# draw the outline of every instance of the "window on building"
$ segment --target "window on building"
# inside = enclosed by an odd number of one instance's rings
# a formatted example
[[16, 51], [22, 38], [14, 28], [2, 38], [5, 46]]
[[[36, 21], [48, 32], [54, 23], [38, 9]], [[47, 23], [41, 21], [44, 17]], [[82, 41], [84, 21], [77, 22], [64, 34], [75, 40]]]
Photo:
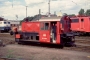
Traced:
[[13, 24], [10, 25], [13, 26]]
[[3, 23], [1, 22], [0, 22], [1, 25]]
[[6, 24], [6, 22], [3, 23]]
[[7, 23], [10, 24], [10, 22]]
[[14, 25], [15, 27], [15, 24]]

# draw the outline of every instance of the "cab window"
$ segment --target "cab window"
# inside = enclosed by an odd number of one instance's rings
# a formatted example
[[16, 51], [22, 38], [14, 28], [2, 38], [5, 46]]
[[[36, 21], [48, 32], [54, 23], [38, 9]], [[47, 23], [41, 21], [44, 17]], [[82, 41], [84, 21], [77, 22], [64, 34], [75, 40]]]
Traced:
[[79, 21], [79, 19], [71, 19], [72, 23], [78, 23]]
[[49, 30], [49, 23], [43, 22], [41, 22], [41, 30]]

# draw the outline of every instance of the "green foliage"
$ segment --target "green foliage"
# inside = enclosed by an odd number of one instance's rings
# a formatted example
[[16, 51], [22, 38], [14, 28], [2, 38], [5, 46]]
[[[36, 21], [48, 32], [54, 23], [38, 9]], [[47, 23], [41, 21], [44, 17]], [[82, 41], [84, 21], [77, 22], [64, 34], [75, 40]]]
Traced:
[[36, 18], [36, 20], [41, 18], [41, 14], [37, 14], [39, 15], [35, 15], [33, 18], [34, 21]]
[[71, 15], [67, 15], [71, 17], [75, 16], [75, 14], [69, 14]]
[[86, 15], [84, 13], [84, 9], [80, 9], [79, 14], [80, 15]]
[[13, 51], [12, 50], [8, 50], [8, 54], [5, 56], [8, 58], [14, 58]]
[[31, 17], [27, 17], [20, 21], [20, 24], [27, 19], [29, 20], [27, 21], [32, 21], [33, 19], [32, 15]]
[[36, 19], [40, 19], [41, 17], [41, 15], [39, 14], [34, 16], [24, 18], [21, 22], [20, 20], [20, 24], [27, 19], [29, 20], [27, 21], [31, 21]]
[[87, 9], [88, 10], [84, 13], [88, 16], [90, 16], [90, 9]]
[[[28, 19], [28, 21], [37, 20], [41, 18], [41, 14], [37, 14], [37, 15], [29, 17], [24, 18], [20, 23], [20, 24], [24, 21], [26, 20], [24, 19]], [[81, 10], [77, 13], [80, 15], [85, 15], [90, 16], [90, 9], [87, 9], [86, 13], [84, 10], [85, 9], [79, 9]], [[75, 14], [71, 14], [69, 15], [66, 13], [63, 14], [66, 15], [71, 16], [69, 17], [75, 16]]]
[[0, 17], [0, 21], [4, 20], [4, 18]]
[[33, 19], [33, 17], [27, 17], [22, 20], [28, 19], [28, 21], [34, 20]]

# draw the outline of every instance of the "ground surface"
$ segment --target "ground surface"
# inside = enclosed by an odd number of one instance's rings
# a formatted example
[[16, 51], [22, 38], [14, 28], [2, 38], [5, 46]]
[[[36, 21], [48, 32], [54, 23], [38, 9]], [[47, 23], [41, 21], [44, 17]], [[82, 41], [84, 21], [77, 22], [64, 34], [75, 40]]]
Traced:
[[0, 47], [0, 57], [7, 57], [11, 58], [9, 57], [16, 58], [22, 58], [22, 60], [24, 59], [25, 60], [90, 60], [90, 38], [89, 40], [90, 37], [76, 37], [76, 41], [77, 47], [64, 47], [64, 49], [60, 49], [59, 46], [51, 45], [47, 45], [43, 44], [42, 46], [40, 45], [37, 46], [37, 44], [32, 44], [18, 45], [18, 44], [14, 42], [14, 36], [10, 36], [9, 34], [0, 34], [0, 40], [2, 40], [6, 46], [4, 47]]

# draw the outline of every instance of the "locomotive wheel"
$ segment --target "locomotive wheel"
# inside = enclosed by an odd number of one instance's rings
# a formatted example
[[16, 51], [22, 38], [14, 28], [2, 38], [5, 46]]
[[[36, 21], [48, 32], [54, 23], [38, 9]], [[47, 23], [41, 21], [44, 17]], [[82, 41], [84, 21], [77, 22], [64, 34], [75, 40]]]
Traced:
[[26, 44], [22, 41], [18, 41], [17, 43], [21, 45], [22, 45]]
[[19, 42], [16, 43], [21, 44], [23, 43], [19, 41]]
[[20, 39], [15, 38], [15, 42], [19, 43], [17, 44], [22, 44], [22, 40], [21, 42]]
[[61, 44], [60, 47], [62, 50], [64, 47], [64, 45]]

